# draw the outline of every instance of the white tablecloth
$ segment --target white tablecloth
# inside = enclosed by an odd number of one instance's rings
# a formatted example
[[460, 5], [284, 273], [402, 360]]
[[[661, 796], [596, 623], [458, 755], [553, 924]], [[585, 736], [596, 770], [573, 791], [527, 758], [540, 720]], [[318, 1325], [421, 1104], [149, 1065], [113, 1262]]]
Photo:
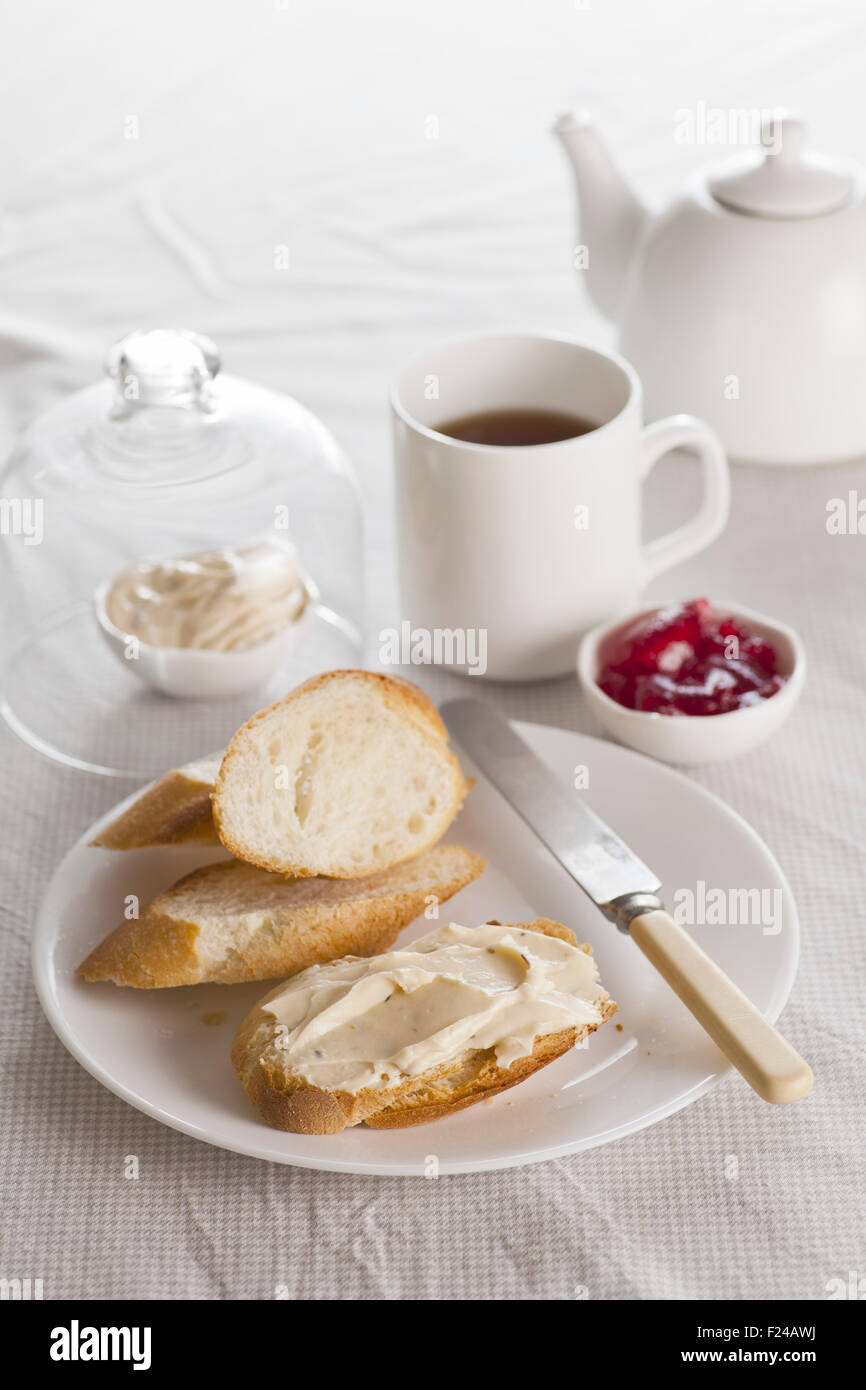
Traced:
[[[132, 326], [157, 322], [195, 327], [216, 337], [229, 369], [294, 393], [325, 418], [355, 460], [366, 493], [372, 634], [398, 617], [392, 562], [386, 384], [402, 358], [431, 338], [502, 325], [558, 327], [604, 342], [607, 332], [581, 299], [570, 268], [573, 208], [565, 167], [546, 127], [558, 106], [582, 101], [596, 108], [618, 156], [649, 198], [662, 198], [706, 153], [673, 142], [676, 108], [789, 104], [805, 110], [822, 145], [866, 158], [862, 75], [866, 14], [841, 3], [656, 4], [438, 0], [431, 8], [392, 3], [97, 2], [80, 15], [56, 3], [7, 13], [5, 49], [16, 61], [0, 99], [0, 426], [5, 447], [33, 413], [97, 375], [104, 345]], [[271, 1166], [197, 1143], [130, 1109], [82, 1071], [54, 1037], [36, 1002], [27, 962], [30, 931], [47, 878], [68, 846], [118, 795], [117, 785], [60, 770], [1, 733], [0, 854], [3, 1195], [0, 1277], [43, 1278], [45, 1297], [246, 1298], [430, 1298], [602, 1298], [827, 1297], [828, 1280], [866, 1273], [863, 1194], [864, 1006], [863, 844], [866, 804], [864, 538], [826, 535], [826, 500], [866, 486], [863, 466], [823, 471], [736, 470], [731, 525], [711, 551], [663, 579], [656, 592], [727, 595], [795, 623], [806, 641], [812, 674], [797, 714], [777, 738], [748, 759], [691, 774], [751, 820], [788, 873], [801, 911], [804, 956], [783, 1026], [813, 1063], [817, 1087], [807, 1103], [772, 1110], [733, 1077], [681, 1115], [608, 1148], [515, 1171], [432, 1180], [355, 1178]], [[598, 733], [571, 679], [540, 686], [487, 690], [508, 714]], [[657, 530], [694, 501], [687, 462], [664, 463], [650, 486], [649, 527]], [[457, 682], [434, 674], [425, 682], [436, 697]], [[289, 246], [289, 271], [274, 270], [274, 247]], [[140, 1180], [124, 1179], [124, 1157], [138, 1155]]]

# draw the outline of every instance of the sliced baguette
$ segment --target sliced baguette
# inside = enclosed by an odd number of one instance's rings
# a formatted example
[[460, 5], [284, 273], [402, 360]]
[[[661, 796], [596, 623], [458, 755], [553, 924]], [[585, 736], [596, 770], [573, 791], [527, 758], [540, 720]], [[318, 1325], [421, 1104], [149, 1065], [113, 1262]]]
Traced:
[[[383, 1089], [363, 1089], [355, 1093], [317, 1088], [292, 1071], [278, 1045], [279, 1023], [264, 1007], [284, 986], [280, 985], [268, 993], [246, 1017], [235, 1036], [231, 1054], [233, 1066], [250, 1100], [270, 1126], [285, 1131], [310, 1134], [331, 1134], [363, 1122], [370, 1128], [395, 1128], [430, 1122], [489, 1098], [521, 1082], [580, 1042], [616, 1012], [617, 1005], [598, 982], [593, 1000], [600, 1014], [600, 1022], [541, 1035], [529, 1054], [501, 1067], [492, 1048], [465, 1051], [459, 1058]], [[520, 928], [559, 938], [592, 956], [591, 946], [580, 944], [569, 929], [546, 918], [514, 925]]]
[[116, 984], [142, 988], [183, 986], [206, 982], [235, 983], [281, 977], [349, 953], [364, 956], [388, 949], [401, 929], [422, 913], [433, 898], [442, 903], [483, 872], [484, 860], [459, 846], [442, 845], [405, 864], [361, 880], [289, 879], [234, 860], [210, 865], [190, 873], [146, 907], [138, 920], [125, 921], [98, 946], [75, 971], [89, 981], [111, 980]]
[[212, 817], [211, 796], [221, 760], [221, 756], [192, 762], [164, 774], [91, 841], [92, 846], [115, 850], [128, 850], [157, 846], [194, 843], [213, 844], [219, 843]]
[[434, 705], [419, 688], [403, 680], [363, 670], [330, 671], [303, 684], [281, 701], [251, 718], [231, 740], [220, 768], [213, 797], [213, 815], [220, 839], [234, 856], [261, 867], [286, 874], [354, 878], [376, 872], [413, 857], [437, 843], [457, 813], [470, 786], [447, 742], [449, 736]]

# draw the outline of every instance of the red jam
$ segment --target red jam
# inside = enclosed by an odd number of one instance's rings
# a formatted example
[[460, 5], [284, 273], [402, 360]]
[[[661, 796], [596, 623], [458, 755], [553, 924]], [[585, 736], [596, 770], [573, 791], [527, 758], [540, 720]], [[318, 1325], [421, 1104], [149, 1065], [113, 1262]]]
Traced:
[[720, 714], [753, 705], [776, 694], [788, 677], [776, 672], [776, 651], [734, 618], [717, 615], [704, 598], [648, 613], [610, 635], [601, 647], [599, 686], [608, 696], [629, 709], [671, 716]]

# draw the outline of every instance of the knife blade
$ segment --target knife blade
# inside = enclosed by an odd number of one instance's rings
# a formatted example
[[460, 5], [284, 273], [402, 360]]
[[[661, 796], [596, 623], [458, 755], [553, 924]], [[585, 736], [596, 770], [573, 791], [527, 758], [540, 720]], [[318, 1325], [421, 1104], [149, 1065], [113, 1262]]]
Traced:
[[450, 733], [599, 909], [631, 938], [729, 1060], [763, 1099], [779, 1105], [801, 1099], [810, 1092], [814, 1078], [806, 1062], [683, 927], [663, 909], [658, 878], [613, 830], [584, 803], [573, 798], [494, 707], [472, 698], [447, 701], [439, 710]]
[[580, 799], [571, 795], [495, 708], [477, 699], [455, 699], [442, 704], [440, 712], [452, 737], [465, 749], [486, 776], [550, 850], [587, 895], [607, 915], [617, 918], [620, 914], [612, 905], [639, 894], [642, 907], [650, 905], [644, 900], [657, 895], [661, 885], [656, 875], [601, 818]]

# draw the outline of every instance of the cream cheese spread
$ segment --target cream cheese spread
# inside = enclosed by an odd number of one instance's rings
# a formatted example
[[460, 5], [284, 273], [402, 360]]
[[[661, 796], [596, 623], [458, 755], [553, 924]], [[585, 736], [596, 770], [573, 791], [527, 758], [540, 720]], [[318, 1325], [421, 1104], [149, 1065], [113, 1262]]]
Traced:
[[117, 629], [155, 647], [204, 649], [223, 652], [239, 651], [262, 643], [298, 619], [309, 600], [293, 549], [266, 539], [237, 548], [225, 547], [165, 562], [140, 562], [119, 575], [108, 590], [105, 602], [106, 615]]
[[531, 1052], [537, 1037], [568, 1028], [599, 1024], [605, 993], [598, 984], [598, 971], [592, 956], [561, 939], [512, 926], [488, 925], [470, 928], [450, 922], [407, 946], [368, 959], [351, 957], [307, 969], [292, 978], [262, 1008], [277, 1020], [275, 1045], [290, 1068], [312, 1085], [349, 1092], [385, 1087], [453, 1061], [469, 1049], [493, 1049], [501, 1067]]

